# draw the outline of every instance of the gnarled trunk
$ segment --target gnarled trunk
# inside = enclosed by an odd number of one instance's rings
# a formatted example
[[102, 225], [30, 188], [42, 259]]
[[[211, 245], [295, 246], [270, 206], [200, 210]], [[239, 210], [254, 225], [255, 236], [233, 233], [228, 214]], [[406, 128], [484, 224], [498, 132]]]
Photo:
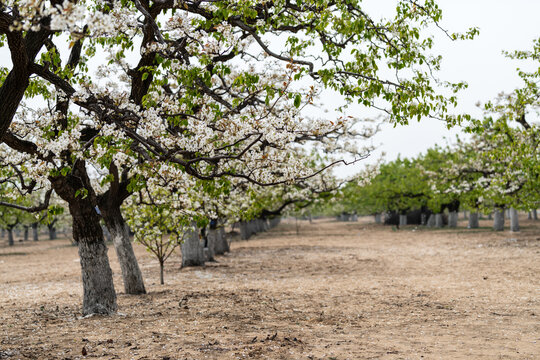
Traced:
[[182, 259], [182, 267], [193, 266], [204, 266], [205, 263], [204, 258], [204, 254], [203, 247], [200, 241], [198, 232], [196, 226], [193, 226], [193, 228], [187, 231], [184, 237], [184, 240], [181, 245]]
[[511, 208], [510, 211], [510, 231], [515, 232], [521, 231], [520, 230], [519, 225], [518, 214], [517, 210], [513, 208]]
[[113, 242], [121, 269], [123, 280], [125, 293], [134, 295], [146, 293], [142, 274], [137, 261], [129, 234], [129, 229], [122, 215], [119, 207], [113, 206], [100, 208], [104, 220]]
[[217, 230], [217, 234], [215, 248], [215, 254], [217, 255], [221, 255], [225, 253], [230, 251], [229, 244], [226, 238], [226, 235], [224, 227], [219, 227], [215, 230]]
[[110, 314], [116, 312], [117, 308], [116, 297], [111, 270], [107, 253], [107, 248], [104, 241], [98, 215], [88, 201], [81, 200], [81, 202], [70, 204], [70, 210], [73, 220], [73, 235], [74, 239], [78, 244], [81, 268], [84, 295], [83, 300], [83, 314]]
[[479, 226], [479, 217], [478, 212], [471, 212], [473, 211], [469, 212], [469, 217], [468, 228], [472, 229], [474, 228], [478, 228]]
[[504, 213], [503, 209], [497, 208], [496, 208], [493, 214], [493, 229], [496, 231], [503, 231], [504, 229], [504, 221], [505, 223]]

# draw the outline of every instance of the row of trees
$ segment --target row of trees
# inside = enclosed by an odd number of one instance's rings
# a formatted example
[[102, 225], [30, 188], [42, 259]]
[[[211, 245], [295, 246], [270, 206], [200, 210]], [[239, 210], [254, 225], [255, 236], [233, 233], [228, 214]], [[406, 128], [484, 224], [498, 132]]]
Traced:
[[494, 228], [502, 231], [504, 226], [503, 209], [510, 209], [512, 230], [519, 230], [516, 210], [531, 211], [536, 215], [536, 209], [540, 207], [540, 153], [539, 148], [540, 136], [540, 126], [538, 122], [540, 69], [540, 40], [536, 40], [532, 51], [520, 51], [506, 54], [512, 58], [532, 61], [534, 65], [533, 71], [518, 70], [524, 85], [509, 94], [501, 94], [495, 100], [484, 105], [485, 116], [481, 119], [471, 119], [466, 128], [471, 137], [466, 141], [457, 139], [454, 145], [443, 147], [435, 147], [414, 159], [398, 159], [380, 166], [377, 173], [367, 185], [349, 184], [343, 189], [341, 205], [336, 211], [368, 213], [394, 212], [403, 216], [411, 210], [437, 214], [448, 208], [450, 226], [455, 226], [458, 209], [471, 211], [469, 227], [478, 227], [477, 213], [494, 213]]
[[[462, 119], [446, 113], [457, 102], [454, 93], [466, 85], [439, 82], [431, 75], [440, 67], [440, 58], [429, 55], [434, 40], [424, 34], [427, 27], [438, 27], [442, 14], [434, 1], [399, 0], [391, 20], [371, 18], [358, 0], [257, 1], [93, 0], [8, 0], [0, 3], [0, 48], [10, 56], [11, 62], [0, 67], [0, 164], [0, 205], [30, 212], [55, 211], [50, 199], [57, 195], [71, 214], [74, 241], [78, 244], [84, 292], [83, 314], [116, 312], [116, 296], [101, 224], [102, 220], [111, 235], [121, 267], [126, 294], [146, 292], [127, 229], [126, 216], [135, 234], [178, 240], [189, 226], [204, 227], [212, 221], [230, 221], [235, 209], [244, 209], [248, 220], [251, 204], [261, 203], [260, 193], [286, 199], [274, 207], [265, 205], [251, 215], [277, 211], [286, 204], [308, 202], [313, 196], [301, 197], [307, 190], [319, 195], [331, 189], [321, 172], [341, 161], [345, 153], [353, 154], [355, 162], [368, 154], [353, 143], [371, 133], [359, 129], [358, 120], [344, 114], [334, 119], [306, 117], [305, 109], [316, 104], [322, 92], [339, 94], [336, 106], [341, 111], [353, 102], [382, 111], [392, 122], [405, 124], [410, 119], [429, 115], [453, 123]], [[447, 33], [451, 39], [471, 38], [478, 32], [474, 29], [464, 35]], [[443, 96], [439, 86], [446, 86], [451, 92]], [[324, 159], [311, 154], [326, 153]], [[287, 195], [278, 194], [283, 186]]]

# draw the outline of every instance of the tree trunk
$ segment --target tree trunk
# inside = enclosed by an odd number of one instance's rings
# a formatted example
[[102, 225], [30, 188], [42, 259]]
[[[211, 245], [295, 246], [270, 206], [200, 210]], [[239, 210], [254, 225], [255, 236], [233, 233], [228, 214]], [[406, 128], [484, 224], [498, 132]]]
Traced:
[[478, 212], [472, 212], [472, 210], [469, 214], [469, 218], [468, 227], [469, 229], [478, 228], [479, 226], [479, 217]]
[[13, 229], [12, 228], [8, 228], [7, 230], [8, 236], [8, 245], [10, 246], [14, 246], [14, 245]]
[[215, 251], [217, 240], [217, 236], [218, 232], [217, 229], [210, 229], [212, 228], [208, 229], [207, 240], [207, 244], [206, 261], [215, 261]]
[[39, 224], [37, 222], [32, 224], [33, 236], [33, 241], [38, 241], [39, 239], [39, 227], [38, 229]]
[[160, 260], [159, 262], [160, 270], [160, 284], [163, 285], [164, 285], [164, 262]]
[[24, 228], [24, 229], [23, 235], [24, 241], [28, 241], [29, 230], [29, 226], [25, 225]]
[[407, 225], [407, 215], [399, 215], [399, 226], [403, 226]]
[[83, 290], [84, 294], [83, 303], [83, 315], [96, 314], [110, 314], [116, 312], [117, 308], [116, 297], [111, 270], [107, 253], [107, 248], [104, 241], [98, 215], [88, 201], [81, 201], [74, 204], [70, 204], [70, 210], [73, 220], [73, 236], [78, 245], [82, 274]]
[[457, 227], [458, 219], [458, 212], [456, 211], [452, 211], [450, 212], [449, 213], [448, 226], [451, 228], [455, 228]]
[[351, 221], [356, 222], [358, 222], [358, 216], [357, 214], [353, 214], [351, 218]]
[[6, 229], [2, 228], [0, 234], [0, 238], [2, 238], [2, 240], [5, 236], [5, 230]]
[[437, 213], [439, 214], [435, 214], [435, 225], [433, 225], [437, 228], [442, 228], [443, 226], [443, 218], [441, 213]]
[[121, 269], [125, 293], [135, 295], [146, 293], [142, 274], [135, 255], [129, 233], [129, 229], [121, 213], [120, 207], [113, 206], [106, 208], [100, 208], [104, 220], [113, 242]]
[[515, 232], [521, 231], [520, 230], [519, 225], [518, 214], [517, 210], [513, 208], [511, 208], [510, 211], [510, 231]]
[[504, 229], [504, 221], [505, 223], [504, 210], [502, 209], [496, 208], [493, 214], [493, 221], [494, 219], [493, 225], [493, 229], [496, 231], [503, 231]]
[[57, 238], [56, 228], [54, 226], [50, 226], [48, 227], [49, 231], [49, 239], [52, 240], [56, 240]]
[[531, 220], [532, 219], [532, 215], [531, 211], [528, 211], [528, 220]]
[[430, 214], [430, 215], [427, 221], [426, 226], [431, 228], [435, 226], [435, 214]]
[[380, 213], [376, 213], [378, 214], [375, 214], [375, 223], [377, 224], [381, 224], [382, 221], [381, 218], [382, 217]]
[[534, 220], [538, 220], [537, 211], [537, 209], [533, 209], [532, 211], [532, 215]]
[[248, 223], [244, 221], [240, 221], [239, 224], [241, 239], [244, 240], [248, 240], [249, 238], [249, 236]]
[[230, 251], [229, 244], [227, 240], [225, 231], [224, 227], [218, 227], [217, 230], [217, 234], [215, 250], [215, 254], [217, 255], [221, 255], [225, 253]]
[[488, 220], [493, 220], [493, 213], [489, 213], [488, 216]]
[[193, 266], [204, 266], [205, 262], [204, 259], [204, 254], [203, 247], [199, 239], [199, 234], [195, 225], [193, 225], [193, 228], [187, 231], [184, 237], [184, 240], [181, 245], [182, 259], [182, 267]]

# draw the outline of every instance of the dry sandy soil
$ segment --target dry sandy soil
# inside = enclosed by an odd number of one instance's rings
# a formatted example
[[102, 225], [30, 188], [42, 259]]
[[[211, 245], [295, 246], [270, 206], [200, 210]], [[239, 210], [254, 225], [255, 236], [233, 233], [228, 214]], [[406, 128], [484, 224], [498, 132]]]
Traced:
[[81, 287], [77, 250], [65, 240], [18, 243], [12, 248], [0, 244], [0, 359], [6, 359], [291, 359], [540, 359], [540, 223], [523, 219], [521, 233], [492, 232], [487, 221], [481, 223], [484, 228], [467, 231], [463, 219], [458, 230], [432, 230], [409, 227], [399, 230], [369, 223], [369, 218], [356, 223], [340, 223], [326, 219], [312, 223], [302, 222], [297, 236], [294, 222], [288, 222], [249, 241], [233, 242], [232, 252], [203, 268], [180, 269], [179, 255], [173, 256], [166, 265], [166, 286], [158, 285], [158, 263], [138, 245], [136, 251], [150, 292], [142, 297], [123, 294], [119, 267], [113, 249], [109, 251], [119, 297], [119, 315], [80, 318]]

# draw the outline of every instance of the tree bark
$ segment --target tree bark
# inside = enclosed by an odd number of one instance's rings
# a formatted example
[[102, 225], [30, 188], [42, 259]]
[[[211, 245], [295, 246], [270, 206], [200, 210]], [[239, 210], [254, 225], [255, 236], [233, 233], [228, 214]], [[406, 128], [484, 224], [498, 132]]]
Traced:
[[249, 238], [249, 236], [248, 223], [244, 221], [240, 221], [239, 224], [240, 231], [240, 235], [242, 240], [248, 240]]
[[224, 227], [218, 227], [217, 230], [217, 234], [215, 252], [216, 255], [221, 255], [225, 253], [230, 251], [229, 244], [227, 240], [225, 231]]
[[146, 293], [143, 277], [137, 261], [129, 234], [129, 229], [123, 217], [119, 206], [112, 206], [108, 207], [100, 208], [104, 220], [113, 242], [121, 269], [125, 293], [135, 295]]
[[375, 214], [375, 223], [377, 224], [381, 224], [382, 220], [382, 217], [380, 213], [376, 213], [378, 214]]
[[215, 251], [217, 240], [217, 229], [213, 228], [215, 229], [210, 228], [209, 230], [208, 228], [207, 241], [206, 261], [215, 261]]
[[24, 241], [28, 241], [29, 230], [29, 226], [26, 226], [25, 224], [24, 229]]
[[537, 209], [533, 209], [532, 211], [532, 215], [534, 220], [538, 220], [537, 211]]
[[164, 262], [160, 260], [159, 262], [160, 268], [160, 284], [163, 285], [164, 285]]
[[504, 210], [499, 208], [496, 208], [493, 214], [493, 221], [494, 219], [493, 225], [493, 229], [496, 231], [503, 231], [504, 229], [504, 225], [505, 219], [504, 214]]
[[70, 204], [70, 210], [73, 220], [73, 236], [78, 245], [82, 275], [84, 297], [83, 298], [83, 315], [96, 314], [110, 314], [116, 312], [117, 308], [116, 297], [111, 270], [101, 227], [99, 222], [99, 218], [92, 205], [89, 206], [89, 202], [83, 200], [78, 203]]
[[449, 214], [448, 226], [451, 228], [456, 228], [458, 223], [458, 212], [456, 211], [450, 211]]
[[443, 221], [442, 214], [440, 213], [436, 214], [435, 215], [435, 222], [434, 226], [437, 228], [442, 228], [443, 226]]
[[479, 216], [478, 212], [471, 212], [473, 211], [469, 212], [469, 218], [468, 227], [469, 229], [478, 228], [479, 226]]
[[12, 228], [8, 228], [7, 230], [8, 236], [8, 245], [10, 246], [14, 246], [14, 245], [13, 229]]
[[430, 215], [427, 221], [426, 226], [431, 228], [435, 226], [435, 214], [430, 214]]
[[199, 239], [199, 234], [195, 225], [193, 228], [187, 231], [185, 235], [184, 240], [181, 245], [182, 259], [182, 267], [195, 266], [204, 266], [205, 263], [204, 258], [204, 254], [203, 247]]
[[52, 226], [48, 226], [49, 232], [49, 240], [55, 240], [57, 239], [57, 235], [56, 228], [55, 229], [54, 224], [50, 225]]
[[399, 215], [399, 226], [403, 226], [407, 225], [407, 215]]
[[38, 241], [39, 239], [39, 228], [38, 230], [39, 223], [35, 222], [37, 223], [32, 223], [33, 237], [33, 241]]
[[519, 224], [518, 213], [516, 209], [512, 208], [510, 208], [510, 231], [515, 232], [516, 232], [520, 231]]

